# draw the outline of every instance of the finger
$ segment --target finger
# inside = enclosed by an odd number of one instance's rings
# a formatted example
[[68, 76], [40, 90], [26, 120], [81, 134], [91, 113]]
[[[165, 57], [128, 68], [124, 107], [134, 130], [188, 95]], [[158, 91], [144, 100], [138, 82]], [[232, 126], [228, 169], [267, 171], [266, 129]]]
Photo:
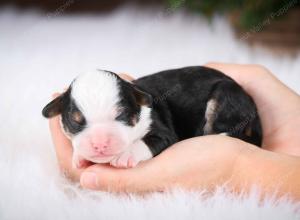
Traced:
[[127, 81], [129, 81], [129, 82], [134, 80], [135, 79], [128, 74], [124, 73], [119, 73], [121, 74], [118, 74], [121, 78]]
[[58, 160], [59, 166], [64, 174], [73, 180], [79, 180], [79, 177], [82, 171], [82, 170], [77, 169], [79, 170], [73, 168], [72, 165], [72, 157], [73, 151], [71, 141], [67, 139], [63, 132], [62, 132], [60, 124], [60, 116], [57, 116], [50, 119], [49, 122], [50, 133], [51, 133], [53, 143], [55, 147], [56, 155]]
[[[64, 161], [69, 158], [72, 153], [72, 146], [70, 141], [66, 138], [61, 129], [60, 120], [60, 115], [59, 115], [49, 119], [49, 126], [53, 142], [54, 143], [59, 161]], [[53, 99], [59, 96], [61, 94], [57, 92], [52, 95]]]
[[220, 71], [232, 78], [240, 84], [243, 88], [247, 90], [249, 84], [253, 83], [253, 81], [256, 81], [257, 74], [256, 77], [254, 77], [254, 74], [261, 73], [259, 72], [266, 71], [263, 67], [257, 65], [243, 64], [224, 63], [216, 62], [210, 62], [204, 65], [207, 67], [212, 68]]
[[[60, 115], [54, 117], [49, 119], [49, 126], [52, 139], [55, 149], [56, 155], [58, 160], [59, 166], [64, 174], [74, 180], [79, 180], [80, 172], [81, 174], [82, 170], [77, 170], [72, 167], [72, 157], [73, 151], [71, 141], [66, 137], [62, 131], [60, 123]], [[53, 99], [62, 94], [57, 92], [51, 95]]]
[[[122, 192], [139, 193], [157, 191], [161, 191], [165, 188], [163, 184], [167, 181], [160, 180], [161, 173], [159, 174], [155, 164], [154, 165], [152, 160], [141, 163], [135, 168], [125, 169], [115, 168], [108, 165], [104, 165], [98, 164], [92, 166], [86, 169], [82, 174], [80, 180], [81, 186], [88, 189], [105, 191], [114, 192]], [[157, 176], [154, 178], [152, 177]]]

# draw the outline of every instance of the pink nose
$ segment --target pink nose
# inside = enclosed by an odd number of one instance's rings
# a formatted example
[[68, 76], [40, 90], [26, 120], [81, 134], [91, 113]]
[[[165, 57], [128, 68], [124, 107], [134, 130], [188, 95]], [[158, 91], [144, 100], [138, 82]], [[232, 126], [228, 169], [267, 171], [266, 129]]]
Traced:
[[108, 148], [108, 144], [106, 143], [92, 143], [92, 147], [96, 152], [100, 152], [104, 151]]

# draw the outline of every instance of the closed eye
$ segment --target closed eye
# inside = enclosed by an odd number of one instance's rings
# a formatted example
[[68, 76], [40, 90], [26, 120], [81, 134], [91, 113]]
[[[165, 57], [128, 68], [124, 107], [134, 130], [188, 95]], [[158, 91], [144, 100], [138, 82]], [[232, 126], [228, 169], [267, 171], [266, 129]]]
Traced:
[[76, 129], [84, 128], [85, 126], [85, 119], [82, 114], [82, 113], [78, 112], [80, 111], [77, 111], [73, 112], [69, 112], [69, 120], [72, 127]]
[[77, 123], [81, 124], [84, 120], [84, 118], [81, 112], [79, 111], [73, 111], [75, 112], [70, 112], [71, 115], [70, 118]]
[[127, 116], [125, 112], [123, 112], [119, 113], [119, 114], [115, 119], [115, 120], [120, 121], [126, 121], [128, 116]]
[[137, 123], [138, 119], [138, 115], [131, 113], [128, 111], [124, 111], [122, 112], [114, 119], [118, 121], [122, 121], [128, 125], [133, 126]]

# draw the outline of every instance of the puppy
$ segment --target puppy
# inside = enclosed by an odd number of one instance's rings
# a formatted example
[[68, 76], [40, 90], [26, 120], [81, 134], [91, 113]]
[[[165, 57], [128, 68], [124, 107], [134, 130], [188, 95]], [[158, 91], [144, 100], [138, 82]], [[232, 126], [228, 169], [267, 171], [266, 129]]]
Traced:
[[79, 168], [84, 167], [88, 161], [96, 163], [109, 163], [113, 166], [125, 168], [135, 166], [141, 161], [147, 160], [157, 155], [176, 142], [193, 137], [212, 134], [222, 134], [241, 139], [247, 142], [260, 146], [262, 141], [262, 131], [260, 121], [255, 104], [250, 96], [235, 82], [231, 78], [216, 70], [199, 66], [168, 70], [140, 78], [130, 83], [122, 79], [113, 72], [100, 70], [78, 76], [65, 92], [45, 106], [42, 113], [47, 119], [61, 114], [61, 125], [67, 137], [71, 139], [73, 147], [73, 166]]

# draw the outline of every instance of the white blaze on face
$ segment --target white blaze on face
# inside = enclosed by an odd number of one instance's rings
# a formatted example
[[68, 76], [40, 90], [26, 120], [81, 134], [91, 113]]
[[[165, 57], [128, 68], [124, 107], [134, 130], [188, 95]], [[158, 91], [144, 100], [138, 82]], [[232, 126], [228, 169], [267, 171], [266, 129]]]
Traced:
[[102, 71], [97, 71], [81, 75], [76, 79], [72, 86], [72, 91], [71, 96], [75, 99], [76, 103], [86, 118], [87, 122], [101, 121], [109, 119], [113, 119], [116, 115], [116, 105], [119, 100], [119, 91], [116, 77], [113, 74]]
[[146, 134], [150, 125], [150, 109], [146, 107], [142, 107], [142, 109], [139, 122], [133, 127], [126, 125], [122, 122], [114, 119], [118, 116], [118, 104], [120, 100], [118, 83], [115, 75], [104, 71], [96, 71], [79, 76], [72, 84], [71, 98], [73, 98], [77, 106], [85, 118], [87, 127], [73, 137], [72, 141], [74, 149], [74, 153], [88, 160], [98, 163], [108, 162], [131, 146], [136, 139], [141, 138]]

